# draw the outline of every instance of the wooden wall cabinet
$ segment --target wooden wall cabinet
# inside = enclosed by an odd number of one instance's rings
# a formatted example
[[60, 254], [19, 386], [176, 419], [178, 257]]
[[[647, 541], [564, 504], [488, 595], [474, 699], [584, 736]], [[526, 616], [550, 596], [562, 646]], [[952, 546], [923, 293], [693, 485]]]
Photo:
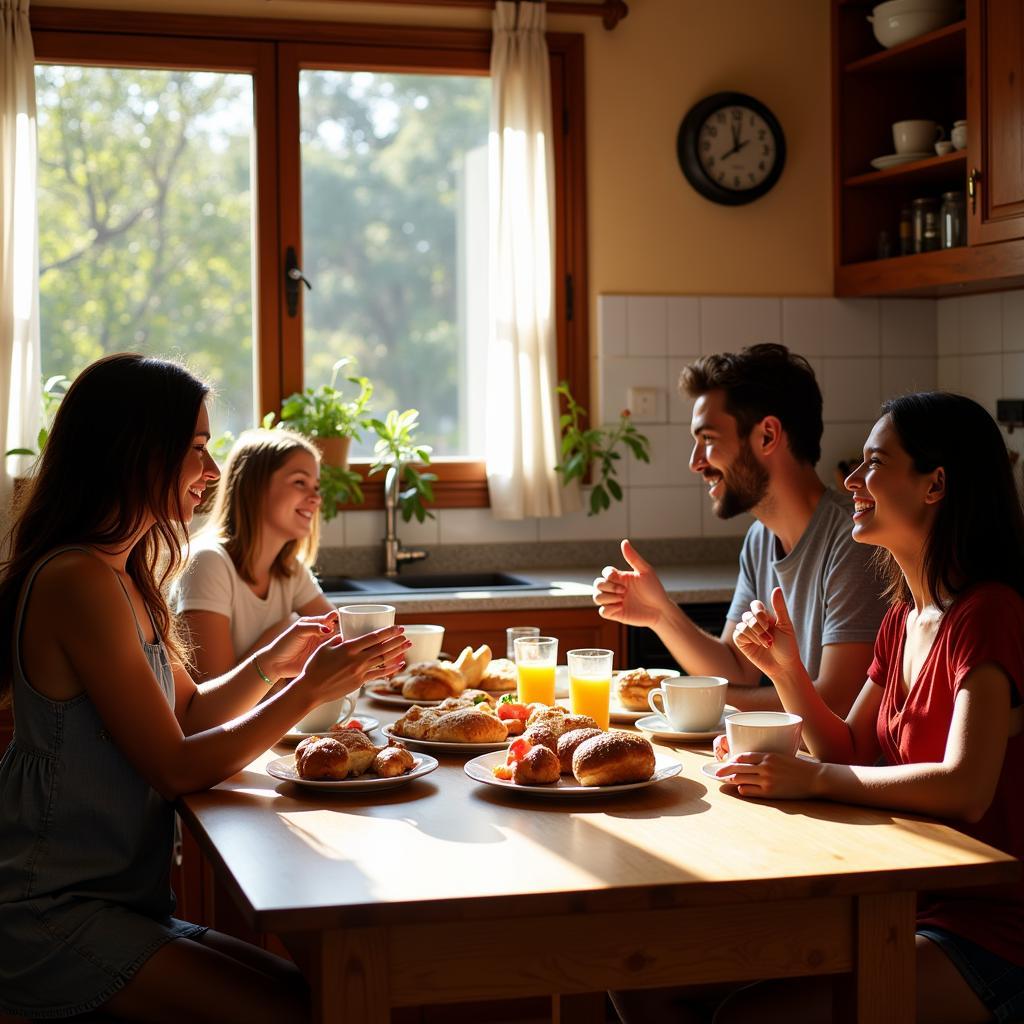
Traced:
[[[864, 0], [833, 0], [832, 15], [835, 294], [840, 295], [946, 295], [1024, 287], [1024, 11], [1019, 0], [967, 0], [966, 18], [885, 51], [877, 44], [867, 19], [873, 4]], [[967, 246], [879, 259], [879, 232], [887, 231], [895, 253], [899, 251], [899, 211], [920, 195], [941, 198], [943, 191], [964, 191], [967, 205]], [[879, 170], [871, 169], [871, 159], [894, 152], [891, 123], [915, 117], [937, 121], [949, 130], [955, 120], [968, 120], [968, 149]]]

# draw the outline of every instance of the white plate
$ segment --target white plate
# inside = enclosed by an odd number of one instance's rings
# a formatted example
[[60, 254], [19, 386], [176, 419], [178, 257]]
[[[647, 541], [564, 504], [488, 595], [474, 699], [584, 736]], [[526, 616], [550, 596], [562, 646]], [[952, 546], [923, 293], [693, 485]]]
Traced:
[[441, 703], [441, 700], [415, 700], [406, 698], [397, 692], [377, 692], [371, 687], [367, 687], [364, 691], [364, 695], [368, 698], [379, 703], [396, 707], [407, 708], [417, 705], [423, 707], [435, 706]]
[[895, 154], [890, 154], [878, 157], [870, 161], [871, 166], [877, 170], [883, 170], [906, 163], [927, 159], [933, 156], [934, 152], [915, 152], [917, 153]]
[[389, 723], [383, 727], [381, 731], [389, 739], [393, 738], [411, 749], [443, 755], [459, 753], [479, 753], [483, 751], [489, 751], [502, 750], [510, 744], [511, 738], [498, 742], [473, 743], [469, 742], [450, 742], [432, 741], [401, 736], [393, 733], [392, 727]]
[[411, 771], [403, 775], [392, 777], [379, 777], [368, 773], [354, 778], [341, 780], [318, 780], [304, 779], [299, 776], [294, 763], [294, 756], [281, 757], [268, 762], [266, 770], [272, 777], [306, 787], [324, 790], [359, 792], [388, 789], [400, 786], [430, 773], [438, 767], [438, 760], [428, 755], [424, 754], [414, 759], [415, 763]]
[[581, 797], [619, 793], [646, 787], [678, 775], [682, 768], [681, 764], [668, 756], [656, 752], [655, 772], [651, 778], [641, 782], [602, 786], [581, 786], [572, 775], [562, 775], [557, 782], [547, 785], [520, 785], [495, 777], [492, 770], [496, 766], [506, 762], [506, 754], [502, 751], [479, 755], [465, 763], [464, 769], [467, 775], [475, 781], [520, 793], [556, 798]]
[[[302, 740], [311, 736], [331, 736], [333, 732], [329, 729], [315, 732], [308, 732], [296, 730], [291, 730], [283, 736], [279, 742], [284, 743], [288, 742], [296, 744]], [[363, 732], [368, 733], [379, 727], [380, 721], [372, 716], [356, 714], [351, 717], [360, 721], [363, 725]]]
[[701, 731], [676, 731], [661, 714], [650, 714], [637, 720], [635, 724], [637, 728], [657, 738], [672, 741], [692, 741], [712, 739], [716, 736], [725, 732], [724, 717], [737, 711], [734, 707], [727, 705], [722, 717], [713, 729]]

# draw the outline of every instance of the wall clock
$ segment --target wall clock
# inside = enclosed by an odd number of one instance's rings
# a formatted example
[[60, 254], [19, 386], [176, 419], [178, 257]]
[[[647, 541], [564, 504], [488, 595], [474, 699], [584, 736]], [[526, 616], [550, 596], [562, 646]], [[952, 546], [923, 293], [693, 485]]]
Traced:
[[742, 205], [761, 197], [775, 185], [783, 170], [786, 152], [783, 131], [777, 119], [764, 104], [746, 94], [735, 92], [721, 92], [707, 97], [694, 105], [684, 117], [677, 138], [677, 157], [685, 177], [700, 194], [715, 202], [727, 205]]

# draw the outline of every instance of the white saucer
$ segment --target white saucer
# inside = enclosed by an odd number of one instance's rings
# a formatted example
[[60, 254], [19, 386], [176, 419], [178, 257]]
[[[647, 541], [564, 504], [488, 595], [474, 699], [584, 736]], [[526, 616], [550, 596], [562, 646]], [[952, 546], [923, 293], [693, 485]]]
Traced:
[[[313, 736], [331, 736], [333, 730], [329, 729], [309, 732], [292, 729], [281, 737], [280, 743], [300, 743], [303, 739]], [[357, 714], [352, 716], [363, 724], [363, 732], [368, 733], [379, 727], [380, 723], [378, 719], [368, 715]]]
[[[640, 718], [635, 723], [637, 728], [659, 739], [682, 742], [708, 740], [725, 732], [724, 715], [713, 729], [700, 731], [679, 731], [674, 729], [661, 714], [650, 714]], [[727, 708], [726, 713], [732, 713], [735, 709]]]
[[881, 156], [870, 161], [871, 166], [877, 170], [883, 170], [906, 163], [927, 159], [935, 155], [931, 152], [917, 152], [913, 153], [897, 154], [897, 153]]

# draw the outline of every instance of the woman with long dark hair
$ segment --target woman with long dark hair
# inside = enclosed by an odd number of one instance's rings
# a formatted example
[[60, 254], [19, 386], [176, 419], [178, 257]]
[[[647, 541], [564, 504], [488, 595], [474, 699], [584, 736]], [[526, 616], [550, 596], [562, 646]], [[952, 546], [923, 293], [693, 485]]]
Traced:
[[[800, 661], [790, 615], [778, 589], [771, 595], [772, 609], [754, 601], [736, 632], [737, 647], [774, 682], [786, 709], [803, 717], [803, 740], [818, 762], [774, 754], [743, 753], [716, 770], [745, 797], [788, 798], [818, 797], [932, 815], [1017, 857], [1024, 856], [1022, 697], [1024, 688], [1024, 519], [1004, 441], [995, 422], [981, 406], [964, 396], [935, 392], [903, 396], [887, 402], [865, 445], [863, 461], [845, 481], [854, 498], [853, 537], [861, 543], [876, 545], [890, 605], [878, 636], [866, 684], [845, 721], [831, 712], [818, 697]], [[917, 913], [918, 1021], [965, 1023], [1024, 1018], [1024, 884], [923, 896]], [[825, 1021], [832, 1014], [826, 981], [761, 983], [731, 996], [718, 1011], [715, 1021]], [[720, 760], [729, 756], [722, 736], [715, 743]]]
[[[175, 797], [216, 784], [243, 767], [315, 706], [357, 689], [367, 676], [397, 671], [407, 644], [396, 626], [344, 644], [336, 635], [336, 614], [306, 618], [222, 677], [197, 687], [187, 671], [163, 591], [177, 570], [185, 529], [207, 486], [220, 475], [206, 449], [210, 434], [205, 385], [176, 363], [122, 353], [101, 359], [80, 373], [61, 404], [26, 503], [16, 518], [0, 585], [0, 699], [14, 702], [15, 737], [0, 763], [0, 1010], [35, 1019], [72, 1017], [103, 1007], [103, 1013], [127, 1020], [294, 1021], [307, 1016], [305, 988], [294, 966], [237, 940], [176, 919], [169, 879]], [[260, 704], [269, 680], [296, 678]]]

